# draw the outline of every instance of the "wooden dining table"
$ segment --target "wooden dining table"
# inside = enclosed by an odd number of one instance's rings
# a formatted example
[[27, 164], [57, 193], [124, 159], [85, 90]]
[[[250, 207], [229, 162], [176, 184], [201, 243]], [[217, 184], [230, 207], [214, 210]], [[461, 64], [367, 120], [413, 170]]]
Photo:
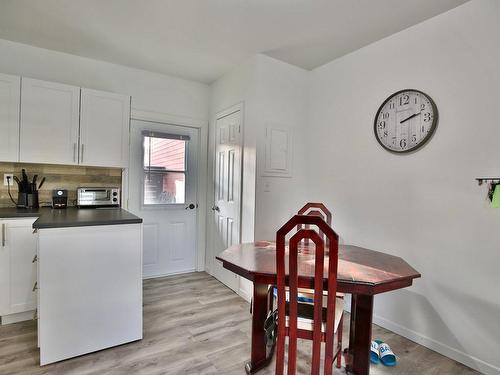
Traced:
[[[370, 368], [369, 356], [370, 352], [374, 295], [411, 286], [415, 278], [421, 277], [420, 273], [399, 257], [352, 245], [339, 245], [339, 256], [337, 282], [337, 292], [351, 294], [351, 309], [349, 339], [349, 347], [345, 350], [346, 370], [356, 375], [368, 375]], [[223, 267], [253, 282], [254, 286], [253, 295], [251, 357], [245, 366], [246, 372], [252, 374], [268, 365], [272, 358], [273, 350], [266, 350], [264, 323], [270, 308], [268, 294], [269, 286], [277, 284], [276, 267], [276, 247], [274, 242], [266, 241], [253, 242], [232, 246], [221, 253], [215, 258], [222, 262]], [[299, 287], [314, 289], [314, 252], [305, 246], [299, 250], [298, 259]], [[324, 289], [326, 289], [328, 269], [325, 269], [324, 280]], [[284, 264], [288, 264], [287, 258]]]

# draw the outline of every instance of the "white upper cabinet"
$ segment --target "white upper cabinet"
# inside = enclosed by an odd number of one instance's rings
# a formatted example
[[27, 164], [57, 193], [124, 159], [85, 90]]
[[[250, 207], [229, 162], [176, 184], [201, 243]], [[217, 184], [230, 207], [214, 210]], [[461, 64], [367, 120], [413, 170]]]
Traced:
[[20, 99], [20, 77], [2, 74], [0, 74], [0, 161], [9, 161], [14, 162], [18, 161], [19, 155], [19, 121]]
[[106, 92], [82, 88], [81, 93], [80, 128], [80, 146], [79, 161], [81, 165], [116, 167], [128, 167], [129, 133], [130, 105], [130, 96], [122, 95]]
[[20, 156], [20, 162], [27, 162], [61, 164], [78, 164], [78, 142], [79, 120], [80, 88], [68, 85], [37, 80], [23, 77], [21, 87]]

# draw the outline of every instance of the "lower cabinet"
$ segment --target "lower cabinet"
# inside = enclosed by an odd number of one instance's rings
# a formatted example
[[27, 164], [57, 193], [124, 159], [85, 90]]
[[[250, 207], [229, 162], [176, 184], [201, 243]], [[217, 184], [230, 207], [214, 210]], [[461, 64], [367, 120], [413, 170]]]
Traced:
[[29, 319], [34, 315], [31, 311], [36, 309], [37, 302], [35, 286], [37, 279], [37, 266], [35, 257], [37, 249], [37, 235], [33, 233], [32, 225], [36, 218], [30, 218], [28, 219], [12, 219], [6, 220], [0, 219], [0, 315], [2, 319], [2, 324]]

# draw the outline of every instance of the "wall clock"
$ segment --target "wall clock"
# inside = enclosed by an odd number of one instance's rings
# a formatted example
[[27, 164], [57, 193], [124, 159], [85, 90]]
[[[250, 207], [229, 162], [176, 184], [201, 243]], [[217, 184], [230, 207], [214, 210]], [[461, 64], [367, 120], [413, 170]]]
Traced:
[[396, 92], [385, 100], [377, 112], [374, 123], [374, 127], [375, 137], [382, 147], [391, 152], [398, 153], [407, 153], [416, 150], [421, 147], [430, 140], [437, 126], [438, 114], [437, 108], [433, 100], [426, 94], [421, 91], [412, 89], [407, 89]]

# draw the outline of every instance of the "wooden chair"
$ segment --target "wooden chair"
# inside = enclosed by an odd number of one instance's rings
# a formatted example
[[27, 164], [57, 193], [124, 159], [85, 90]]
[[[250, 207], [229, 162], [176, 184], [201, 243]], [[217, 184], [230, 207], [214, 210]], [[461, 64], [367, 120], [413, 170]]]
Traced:
[[[296, 215], [278, 230], [276, 240], [276, 257], [278, 300], [276, 359], [276, 375], [283, 375], [285, 355], [285, 339], [288, 335], [288, 375], [295, 375], [297, 366], [297, 338], [313, 340], [311, 375], [319, 374], [320, 366], [321, 343], [325, 341], [325, 354], [324, 373], [328, 375], [332, 374], [333, 361], [337, 359], [337, 367], [340, 367], [342, 351], [341, 347], [343, 312], [343, 300], [336, 297], [337, 281], [338, 249], [338, 236], [328, 224], [319, 216], [301, 215]], [[315, 245], [314, 286], [314, 303], [302, 303], [297, 301], [299, 284], [298, 271], [298, 244], [305, 239], [310, 239]], [[328, 287], [325, 307], [324, 302], [323, 285], [325, 253], [325, 241], [315, 230], [299, 228], [289, 241], [288, 270], [288, 280], [286, 272], [285, 239], [288, 233], [300, 225], [316, 226], [324, 235], [329, 242]]]
[[[307, 202], [298, 212], [299, 215], [315, 216], [320, 217], [331, 227], [332, 221], [332, 213], [323, 203], [315, 202]], [[268, 290], [268, 317], [275, 309], [276, 305], [276, 301], [275, 301], [277, 293], [276, 286], [271, 285]], [[299, 302], [310, 301], [314, 300], [314, 290], [303, 288], [298, 288], [298, 298]], [[297, 224], [297, 230], [304, 229], [309, 229], [309, 224]], [[326, 247], [329, 248], [329, 241], [319, 229], [319, 234], [321, 238], [326, 240]], [[342, 299], [346, 296], [342, 293], [336, 293], [337, 297]], [[305, 238], [303, 241], [305, 246], [309, 246], [309, 239]], [[324, 292], [325, 306], [326, 304], [327, 292]], [[274, 336], [268, 332], [270, 338]], [[252, 312], [252, 303], [249, 311]]]
[[[308, 202], [298, 211], [298, 215], [302, 215], [317, 216], [322, 217], [330, 227], [332, 224], [332, 215], [326, 206], [322, 203], [312, 202]], [[307, 225], [298, 225], [297, 230], [302, 228], [309, 229]], [[307, 246], [309, 245], [309, 239], [304, 239], [304, 245]], [[323, 232], [319, 231], [320, 237], [324, 238]], [[329, 244], [327, 242], [327, 249]]]
[[[298, 212], [299, 215], [303, 215], [318, 216], [324, 219], [331, 228], [332, 226], [332, 214], [330, 210], [322, 203], [316, 202], [307, 202]], [[304, 298], [308, 298], [310, 299], [314, 298], [312, 290], [300, 289], [299, 291]], [[338, 339], [341, 344], [342, 342], [342, 330], [339, 330], [338, 334]], [[309, 229], [309, 225], [298, 225], [297, 228], [298, 229], [302, 228]], [[344, 299], [345, 295], [337, 292], [337, 298], [341, 298]], [[326, 240], [326, 247], [329, 249], [330, 245], [327, 237]], [[308, 239], [304, 240], [304, 245], [308, 245]], [[326, 238], [320, 230], [320, 235], [322, 238]], [[338, 364], [337, 362], [337, 367], [340, 368], [340, 359]], [[343, 320], [339, 323], [343, 324]], [[328, 293], [324, 293], [325, 295]]]

